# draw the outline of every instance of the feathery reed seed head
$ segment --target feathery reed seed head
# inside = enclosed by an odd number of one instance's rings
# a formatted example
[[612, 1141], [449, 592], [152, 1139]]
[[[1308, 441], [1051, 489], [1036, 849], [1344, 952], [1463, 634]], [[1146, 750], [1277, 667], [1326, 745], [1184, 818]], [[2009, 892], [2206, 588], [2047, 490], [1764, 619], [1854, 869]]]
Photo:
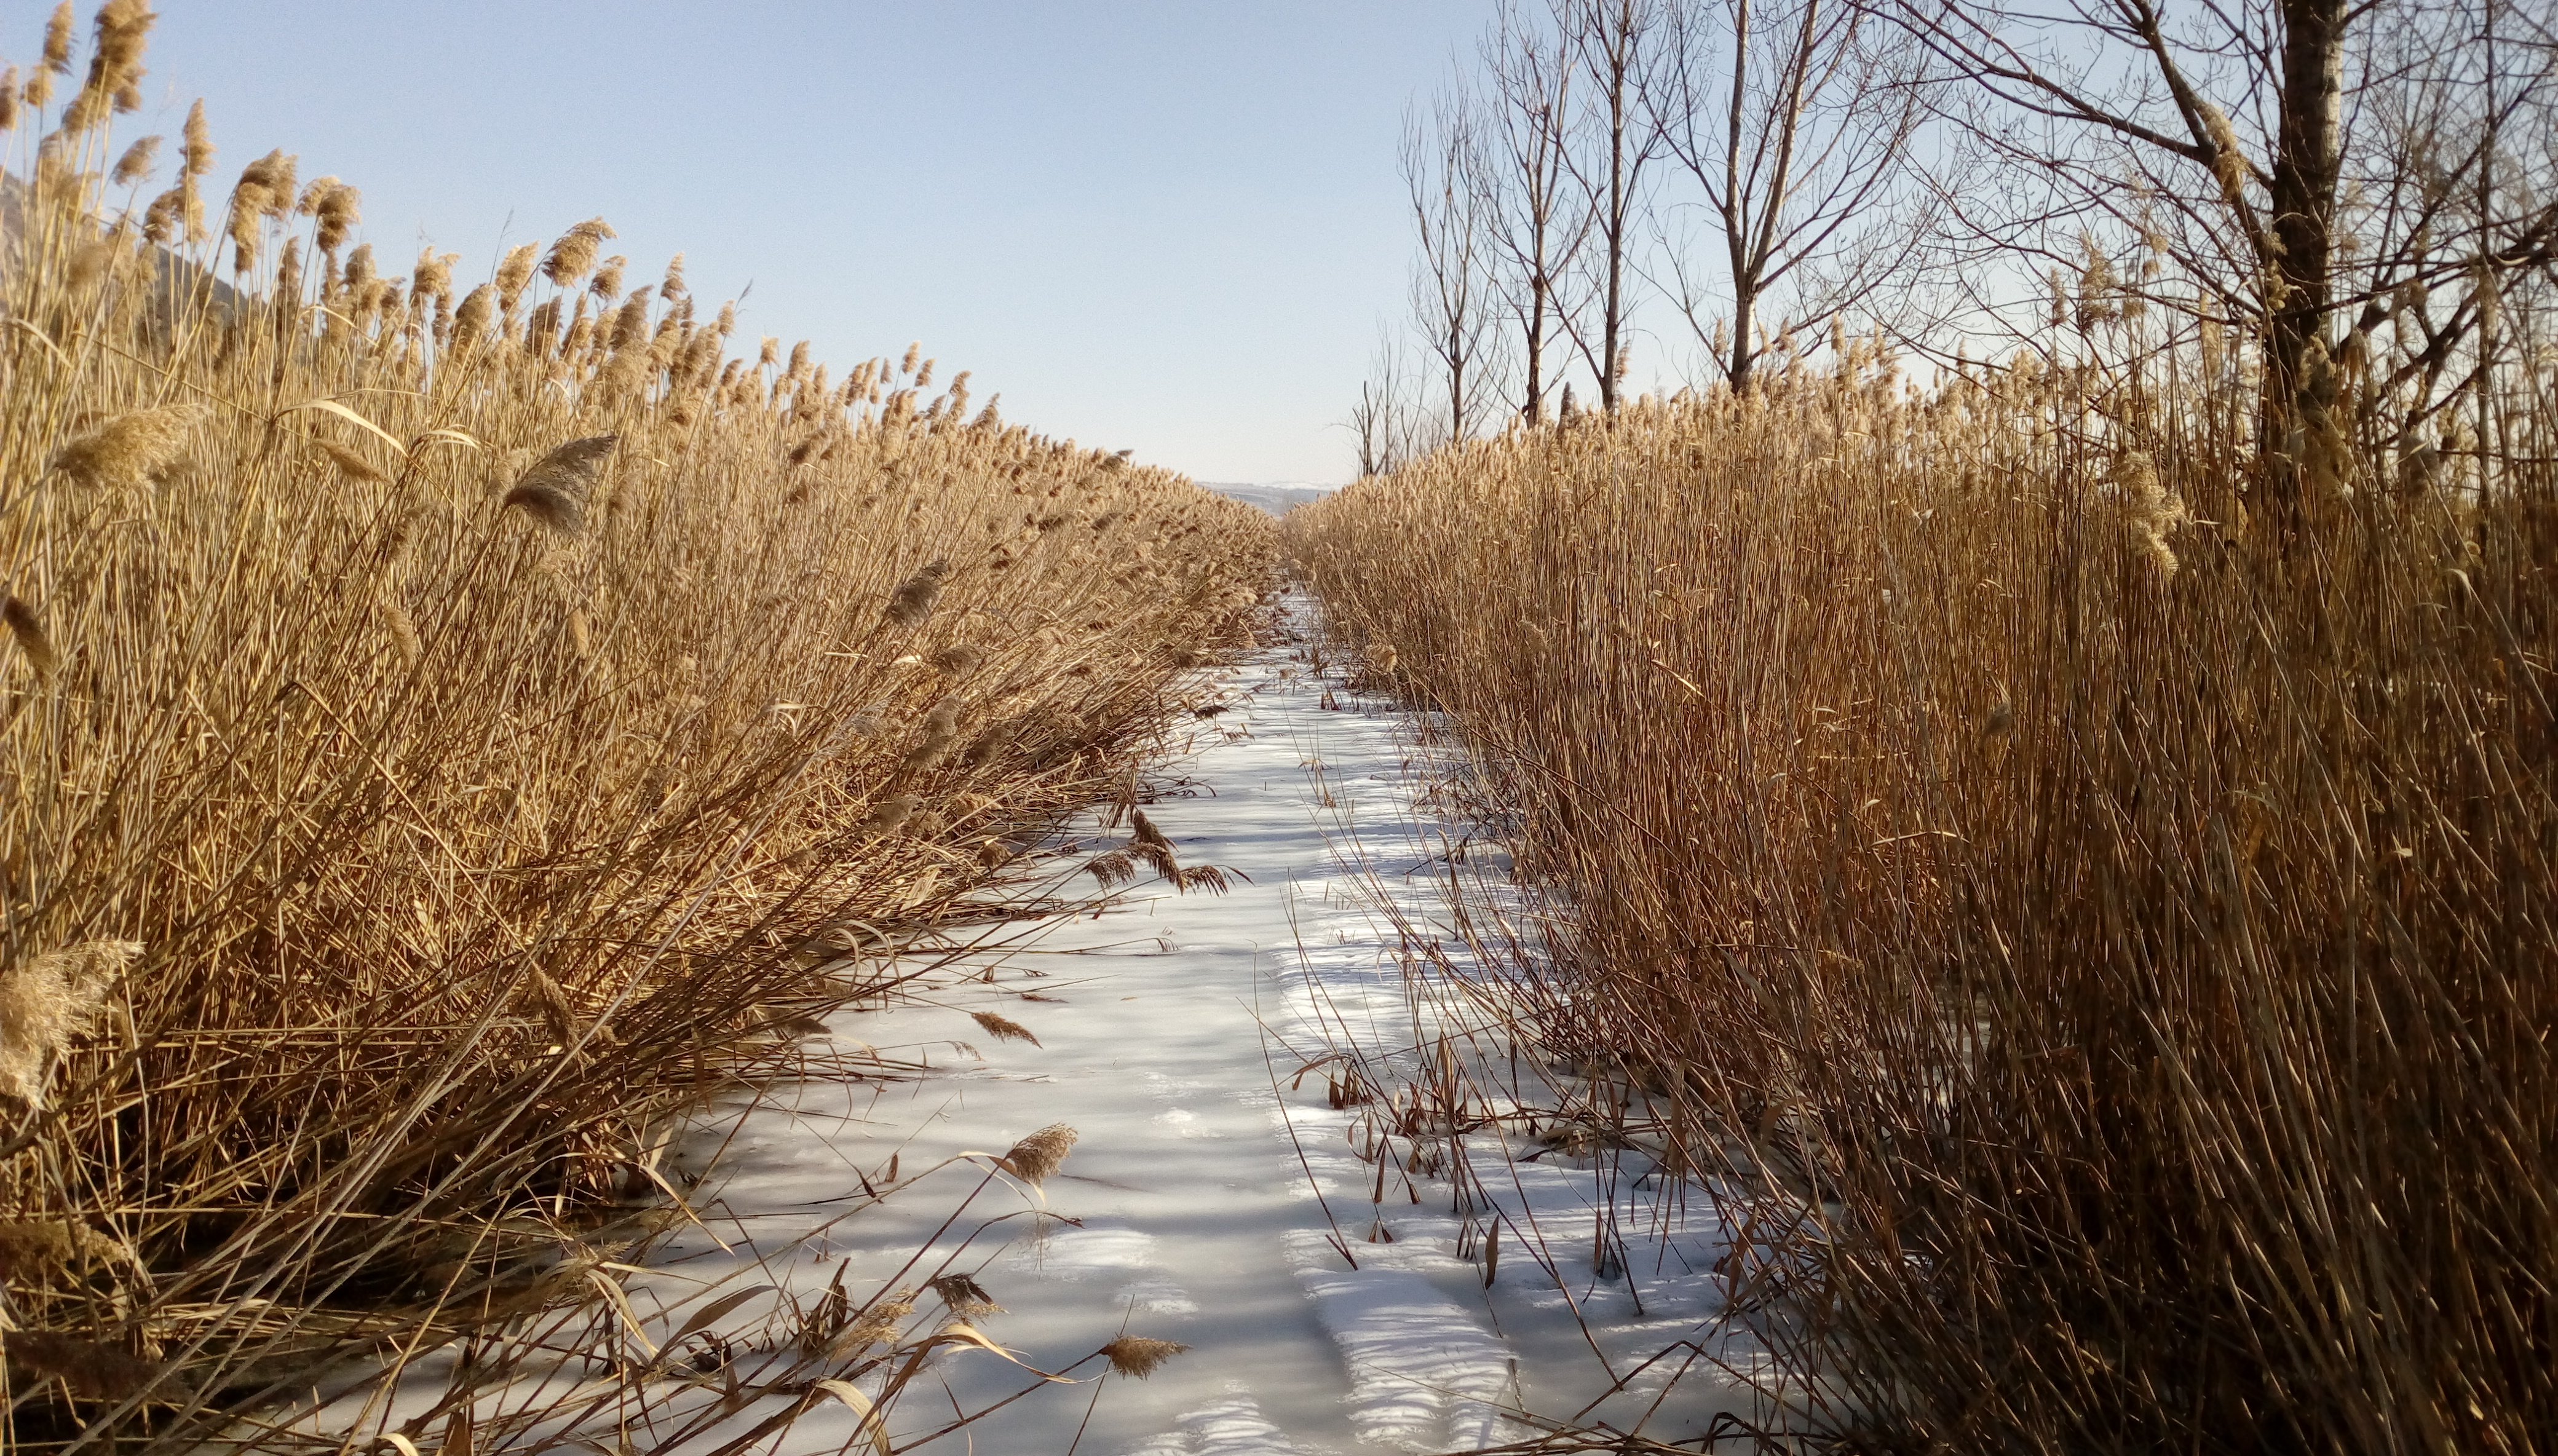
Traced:
[[41, 63], [44, 70], [53, 73], [68, 75], [71, 70], [71, 63], [76, 28], [76, 17], [71, 0], [62, 0], [50, 16], [42, 44]]
[[109, 273], [120, 246], [113, 238], [94, 238], [80, 243], [73, 252], [66, 279], [73, 289], [84, 288], [101, 280]]
[[908, 1289], [898, 1291], [884, 1302], [872, 1306], [830, 1342], [825, 1351], [828, 1361], [840, 1362], [893, 1337], [899, 1323], [914, 1313], [920, 1291]]
[[497, 293], [501, 310], [511, 317], [536, 268], [539, 251], [538, 244], [526, 243], [510, 249], [504, 256], [497, 271], [495, 279]]
[[317, 441], [317, 447], [343, 474], [355, 481], [371, 484], [387, 483], [389, 477], [355, 450], [331, 441]]
[[423, 657], [422, 643], [411, 616], [398, 602], [386, 595], [376, 599], [376, 611], [404, 666], [414, 669]]
[[139, 110], [143, 100], [139, 82], [146, 73], [140, 63], [147, 48], [148, 33], [157, 18], [145, 0], [106, 0], [94, 17], [95, 39], [88, 75], [73, 109], [81, 115], [65, 117], [66, 129], [81, 131], [105, 119], [108, 112], [127, 113]]
[[175, 461], [184, 449], [189, 431], [206, 417], [202, 406], [175, 405], [127, 413], [110, 419], [71, 440], [56, 453], [51, 466], [78, 484], [91, 487], [139, 487]]
[[42, 627], [40, 619], [33, 606], [14, 593], [0, 600], [0, 619], [40, 678], [51, 678], [59, 659], [54, 646]]
[[2213, 145], [2209, 164], [2221, 188], [2225, 201], [2233, 207], [2243, 205], [2249, 168], [2235, 131], [2225, 113], [2208, 100], [2198, 101], [2205, 132]]
[[92, 1401], [115, 1401], [148, 1388], [160, 1376], [162, 1367], [110, 1346], [56, 1330], [20, 1329], [8, 1331], [4, 1338], [7, 1363], [13, 1372], [33, 1381], [61, 1379], [74, 1395]]
[[199, 178], [210, 174], [216, 150], [212, 141], [204, 103], [200, 98], [191, 107], [182, 135], [182, 159], [185, 176]]
[[1000, 1160], [1005, 1169], [1024, 1181], [1039, 1187], [1060, 1169], [1078, 1135], [1070, 1125], [1062, 1122], [1049, 1125], [1021, 1139]]
[[142, 224], [142, 232], [145, 240], [156, 245], [167, 245], [175, 241], [181, 233], [186, 216], [187, 188], [182, 184], [160, 194], [146, 208]]
[[625, 351], [645, 343], [648, 337], [647, 323], [648, 289], [644, 286], [634, 291], [616, 312], [610, 336], [610, 347], [617, 352]]
[[911, 794], [899, 794], [875, 802], [862, 821], [861, 827], [875, 834], [884, 834], [897, 828], [909, 818], [921, 801], [918, 796]]
[[951, 1311], [962, 1318], [977, 1318], [985, 1315], [1005, 1312], [972, 1276], [965, 1274], [951, 1274], [930, 1279], [929, 1286]]
[[605, 218], [598, 217], [576, 224], [555, 241], [540, 267], [543, 275], [555, 285], [566, 288], [587, 277], [595, 267], [601, 242], [617, 235]]
[[0, 1092], [39, 1111], [44, 1107], [46, 1076], [56, 1056], [93, 1025], [110, 989], [145, 949], [139, 943], [100, 939], [42, 955], [0, 973]]
[[1121, 1336], [1103, 1347], [1101, 1353], [1107, 1358], [1112, 1371], [1122, 1376], [1144, 1380], [1176, 1356], [1193, 1348], [1185, 1344], [1139, 1336]]
[[492, 285], [484, 284], [473, 289], [464, 299], [455, 312], [454, 347], [465, 350], [488, 335], [497, 315]]
[[921, 625], [929, 615], [949, 567], [946, 561], [936, 560], [929, 563], [899, 587], [884, 611], [884, 620], [898, 627], [911, 629]]
[[520, 508], [541, 524], [559, 534], [574, 535], [583, 527], [584, 501], [605, 457], [620, 438], [615, 434], [574, 439], [550, 450], [522, 474], [501, 499], [501, 508]]
[[1038, 1038], [1027, 1028], [999, 1014], [990, 1012], [970, 1012], [971, 1017], [982, 1030], [998, 1041], [1023, 1041], [1036, 1047], [1041, 1045]]
[[156, 134], [142, 137], [129, 146], [119, 158], [110, 174], [110, 181], [117, 186], [132, 186], [148, 180], [153, 169], [163, 138]]

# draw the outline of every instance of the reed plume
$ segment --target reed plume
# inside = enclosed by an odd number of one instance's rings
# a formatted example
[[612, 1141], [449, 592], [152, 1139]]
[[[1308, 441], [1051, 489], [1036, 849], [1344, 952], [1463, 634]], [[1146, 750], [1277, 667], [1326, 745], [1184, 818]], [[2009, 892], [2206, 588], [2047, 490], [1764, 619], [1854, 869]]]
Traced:
[[62, 0], [49, 17], [40, 52], [42, 72], [55, 74], [68, 75], [71, 73], [71, 60], [76, 29], [76, 17], [71, 0]]
[[129, 1246], [89, 1225], [24, 1219], [0, 1222], [0, 1274], [22, 1289], [61, 1287], [84, 1281], [97, 1269], [134, 1271], [137, 1263]]
[[31, 1384], [46, 1380], [61, 1380], [73, 1394], [91, 1401], [118, 1401], [147, 1389], [160, 1379], [161, 1367], [110, 1346], [58, 1331], [34, 1329], [12, 1329], [3, 1338], [10, 1373]]
[[62, 134], [76, 135], [96, 128], [113, 113], [137, 111], [141, 103], [140, 79], [144, 73], [139, 61], [147, 43], [147, 33], [156, 20], [145, 0], [106, 0], [94, 18], [94, 41], [87, 77], [61, 119]]
[[1128, 883], [1134, 879], [1136, 856], [1127, 849], [1122, 848], [1095, 855], [1085, 863], [1084, 869], [1106, 890]]
[[335, 466], [344, 475], [358, 482], [375, 484], [386, 483], [390, 477], [355, 450], [331, 441], [316, 441], [317, 447]]
[[296, 159], [277, 149], [244, 167], [232, 195], [228, 227], [234, 250], [233, 267], [243, 273], [254, 265], [259, 254], [262, 223], [285, 216], [294, 201]]
[[1139, 809], [1131, 809], [1133, 834], [1129, 852], [1150, 864], [1159, 874], [1179, 887], [1183, 882], [1183, 870], [1179, 864], [1172, 841]]
[[10, 594], [7, 599], [0, 599], [0, 621], [8, 625], [8, 634], [26, 655], [26, 666], [35, 667], [38, 678], [52, 678], [54, 667], [62, 659], [54, 651], [54, 639], [44, 636], [44, 625], [26, 599]]
[[178, 240], [185, 222], [189, 194], [183, 183], [157, 196], [146, 208], [141, 226], [145, 240], [154, 244], [166, 246]]
[[982, 1030], [998, 1041], [1014, 1040], [1026, 1042], [1036, 1047], [1041, 1045], [1038, 1038], [1027, 1028], [999, 1014], [988, 1012], [970, 1012], [970, 1016]]
[[174, 463], [185, 449], [189, 432], [207, 416], [201, 406], [174, 405], [120, 414], [71, 440], [53, 456], [52, 468], [83, 486], [138, 488]]
[[452, 340], [454, 349], [466, 351], [487, 337], [497, 317], [497, 308], [491, 285], [484, 284], [476, 287], [465, 297], [455, 312]]
[[873, 1346], [892, 1340], [900, 1323], [915, 1312], [919, 1291], [909, 1289], [899, 1291], [865, 1310], [826, 1345], [825, 1356], [830, 1363], [846, 1360]]
[[84, 242], [73, 252], [71, 265], [67, 272], [67, 281], [75, 289], [88, 287], [102, 280], [109, 274], [121, 249], [120, 244], [113, 238], [100, 238]]
[[514, 316], [524, 291], [533, 276], [540, 252], [539, 245], [528, 243], [510, 249], [501, 261], [495, 278], [497, 300], [501, 313], [510, 319]]
[[54, 75], [69, 75], [76, 22], [71, 0], [63, 0], [49, 18], [40, 53], [40, 62], [25, 80], [23, 95], [27, 105], [40, 109], [51, 101]]
[[391, 639], [404, 667], [415, 668], [423, 658], [423, 647], [413, 621], [405, 609], [395, 600], [385, 596], [376, 601], [376, 611]]
[[1040, 1186], [1060, 1169], [1078, 1135], [1070, 1125], [1062, 1122], [1047, 1126], [1021, 1139], [999, 1161], [1006, 1171], [1034, 1186]]
[[117, 186], [133, 186], [148, 180], [154, 166], [163, 137], [151, 135], [139, 139], [129, 146], [118, 159], [110, 174], [110, 181]]
[[555, 241], [541, 265], [541, 273], [552, 283], [563, 288], [571, 287], [587, 277], [595, 268], [602, 241], [617, 235], [608, 222], [599, 217], [574, 225]]
[[1122, 1336], [1101, 1347], [1113, 1373], [1142, 1380], [1148, 1377], [1176, 1356], [1191, 1350], [1189, 1345], [1146, 1337]]
[[970, 1319], [1006, 1312], [971, 1275], [951, 1274], [937, 1277], [929, 1281], [929, 1286], [955, 1317]]
[[2127, 451], [2118, 457], [2112, 470], [2112, 484], [2123, 502], [2141, 549], [2162, 578], [2174, 577], [2180, 567], [2179, 559], [2167, 538], [2169, 532], [2189, 519], [2183, 501], [2163, 486], [2151, 457], [2144, 451]]
[[861, 820], [861, 827], [874, 834], [884, 834], [899, 827], [910, 817], [921, 802], [920, 797], [910, 793], [892, 795], [876, 802]]
[[934, 560], [924, 567], [898, 587], [883, 613], [883, 621], [898, 628], [911, 629], [921, 626], [929, 615], [950, 567], [945, 560]]
[[110, 989], [144, 950], [139, 943], [95, 940], [39, 956], [0, 974], [0, 1093], [16, 1098], [33, 1111], [45, 1107], [47, 1075], [55, 1059], [74, 1040], [92, 1027]]
[[604, 460], [620, 437], [610, 434], [578, 438], [553, 448], [524, 472], [503, 495], [500, 508], [521, 508], [530, 517], [559, 535], [577, 535], [583, 528], [586, 497]]

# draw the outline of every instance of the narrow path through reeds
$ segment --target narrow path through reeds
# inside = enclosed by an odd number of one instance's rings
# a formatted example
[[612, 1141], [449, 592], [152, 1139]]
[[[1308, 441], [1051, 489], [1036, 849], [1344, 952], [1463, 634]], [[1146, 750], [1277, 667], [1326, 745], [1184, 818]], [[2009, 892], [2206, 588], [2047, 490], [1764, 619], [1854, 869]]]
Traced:
[[[1089, 896], [1135, 851], [1155, 850], [1106, 910], [965, 927], [877, 956], [930, 970], [908, 1000], [840, 1013], [817, 1043], [922, 1069], [908, 1081], [801, 1080], [682, 1140], [667, 1163], [701, 1223], [674, 1227], [626, 1286], [633, 1318], [591, 1323], [596, 1343], [547, 1386], [480, 1403], [480, 1432], [555, 1430], [561, 1392], [617, 1369], [649, 1368], [652, 1393], [589, 1413], [635, 1450], [708, 1450], [760, 1430], [789, 1452], [868, 1446], [1027, 1456], [1466, 1450], [1537, 1439], [1548, 1423], [1613, 1423], [1659, 1440], [1693, 1440], [1725, 1410], [1749, 1411], [1760, 1344], [1750, 1327], [1725, 1319], [1724, 1233], [1711, 1201], [1568, 1109], [1609, 1100], [1579, 1069], [1547, 1068], [1472, 1005], [1448, 962], [1472, 955], [1447, 899], [1451, 872], [1501, 879], [1496, 845], [1448, 856], [1468, 833], [1439, 755], [1387, 701], [1361, 697], [1301, 639], [1276, 645], [1201, 685], [1194, 751], [1158, 768], [1134, 803], [1103, 807], [1029, 857], [1027, 891]], [[451, 1426], [450, 1411], [409, 1432], [422, 1445]], [[413, 1398], [433, 1399], [437, 1372], [420, 1370]], [[1196, 883], [1214, 866], [1227, 891]]]

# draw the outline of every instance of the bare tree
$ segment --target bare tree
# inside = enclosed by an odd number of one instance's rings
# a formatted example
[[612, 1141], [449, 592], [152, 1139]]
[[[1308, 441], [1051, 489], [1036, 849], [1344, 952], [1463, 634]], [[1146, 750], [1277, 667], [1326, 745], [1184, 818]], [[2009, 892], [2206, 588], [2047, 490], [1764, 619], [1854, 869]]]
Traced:
[[1356, 401], [1344, 425], [1352, 432], [1361, 477], [1391, 474], [1413, 457], [1420, 424], [1412, 380], [1395, 333], [1381, 324], [1369, 377], [1361, 382]]
[[[2508, 130], [2515, 118], [2543, 114], [2550, 84], [2547, 11], [2515, 13], [2504, 0], [2412, 0], [2387, 7], [2337, 0], [2233, 0], [2198, 8], [2172, 28], [2159, 0], [2063, 0], [2045, 9], [1973, 0], [1891, 0], [1894, 19], [1991, 104], [1968, 128], [1975, 144], [2020, 164], [2048, 200], [2022, 217], [1968, 218], [2014, 239], [2018, 222], [2079, 230], [2094, 270], [2099, 221], [2139, 236], [2197, 294], [2193, 307], [2212, 322], [2236, 324], [2259, 344], [2257, 451], [2267, 501], [2284, 526], [2336, 421], [2340, 397], [2378, 326], [2398, 319], [2403, 357], [2356, 393], [2358, 409], [2374, 408], [2464, 359], [2481, 379], [2494, 351], [2478, 335], [2507, 277], [2548, 267], [2553, 221], [2545, 168], [2533, 179], [2503, 173], [2517, 153]], [[2432, 295], [2445, 281], [2462, 285], [2448, 309]], [[2341, 338], [2335, 323], [2360, 306]]]
[[[1679, 307], [1734, 390], [1745, 390], [1772, 340], [1835, 316], [1871, 295], [1900, 264], [1911, 218], [1903, 201], [1902, 170], [1923, 114], [1908, 41], [1846, 0], [1687, 0], [1670, 8], [1664, 61], [1646, 94], [1665, 151], [1698, 186], [1723, 260], [1730, 316], [1708, 323], [1709, 295], [1676, 245], [1666, 249]], [[1760, 327], [1760, 309], [1780, 288], [1792, 301], [1771, 332]]]
[[1585, 261], [1594, 274], [1591, 300], [1599, 314], [1594, 322], [1567, 312], [1560, 316], [1576, 347], [1596, 376], [1604, 411], [1616, 409], [1631, 334], [1631, 282], [1636, 245], [1641, 235], [1644, 171], [1659, 154], [1659, 138], [1642, 98], [1664, 24], [1663, 0], [1556, 0], [1558, 27], [1585, 84], [1576, 144], [1565, 150], [1565, 165], [1588, 212], [1589, 242]]
[[1413, 321], [1420, 342], [1437, 365], [1444, 425], [1440, 438], [1449, 444], [1472, 437], [1487, 420], [1498, 398], [1492, 382], [1490, 345], [1496, 316], [1490, 265], [1489, 193], [1474, 110], [1463, 91], [1442, 93], [1427, 124], [1407, 113], [1401, 160], [1420, 251], [1410, 290]]
[[1519, 332], [1520, 392], [1516, 412], [1532, 425], [1542, 421], [1549, 388], [1545, 367], [1557, 318], [1571, 307], [1563, 292], [1574, 271], [1588, 229], [1589, 212], [1569, 206], [1567, 165], [1578, 69], [1561, 34], [1522, 13], [1516, 0], [1502, 0], [1481, 53], [1484, 103], [1480, 111], [1489, 241], [1506, 308]]
[[[2345, 381], [2356, 419], [2419, 477], [2442, 452], [2422, 434], [2440, 432], [2463, 399], [2471, 403], [2474, 459], [2517, 454], [2500, 436], [2500, 396], [2514, 386], [2529, 389], [2540, 365], [2526, 346], [2550, 342], [2545, 313], [2558, 246], [2558, 40], [2547, 8], [2515, 8], [2499, 0], [2455, 0], [2376, 15], [2350, 69], [2340, 211], [2338, 307], [2352, 312], [2337, 354], [2350, 374]], [[2394, 335], [2395, 348], [2376, 347], [2382, 328]]]

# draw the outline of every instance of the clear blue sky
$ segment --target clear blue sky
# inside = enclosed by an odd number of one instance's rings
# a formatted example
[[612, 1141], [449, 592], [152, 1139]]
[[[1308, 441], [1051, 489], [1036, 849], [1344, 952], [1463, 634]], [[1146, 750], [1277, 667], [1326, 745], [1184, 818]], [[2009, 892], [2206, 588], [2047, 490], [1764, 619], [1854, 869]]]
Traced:
[[[1437, 85], [1489, 18], [1490, 0], [1066, 0], [1055, 3], [612, 4], [556, 0], [394, 5], [363, 0], [160, 0], [143, 115], [119, 118], [119, 137], [177, 129], [194, 97], [207, 100], [223, 185], [270, 147], [298, 154], [302, 178], [336, 173], [363, 192], [364, 228], [387, 270], [404, 271], [424, 241], [466, 255], [457, 275], [485, 279], [501, 244], [550, 238], [574, 220], [605, 216], [640, 281], [680, 249], [695, 294], [715, 302], [753, 283], [740, 333], [809, 339], [838, 368], [921, 338], [943, 371], [969, 367], [976, 397], [1000, 390], [1008, 419], [1216, 481], [1341, 480], [1352, 473], [1343, 417], [1367, 364], [1379, 317], [1401, 313], [1409, 249], [1394, 155], [1403, 106]], [[0, 54], [21, 66], [34, 59], [49, 3], [6, 0]]]

